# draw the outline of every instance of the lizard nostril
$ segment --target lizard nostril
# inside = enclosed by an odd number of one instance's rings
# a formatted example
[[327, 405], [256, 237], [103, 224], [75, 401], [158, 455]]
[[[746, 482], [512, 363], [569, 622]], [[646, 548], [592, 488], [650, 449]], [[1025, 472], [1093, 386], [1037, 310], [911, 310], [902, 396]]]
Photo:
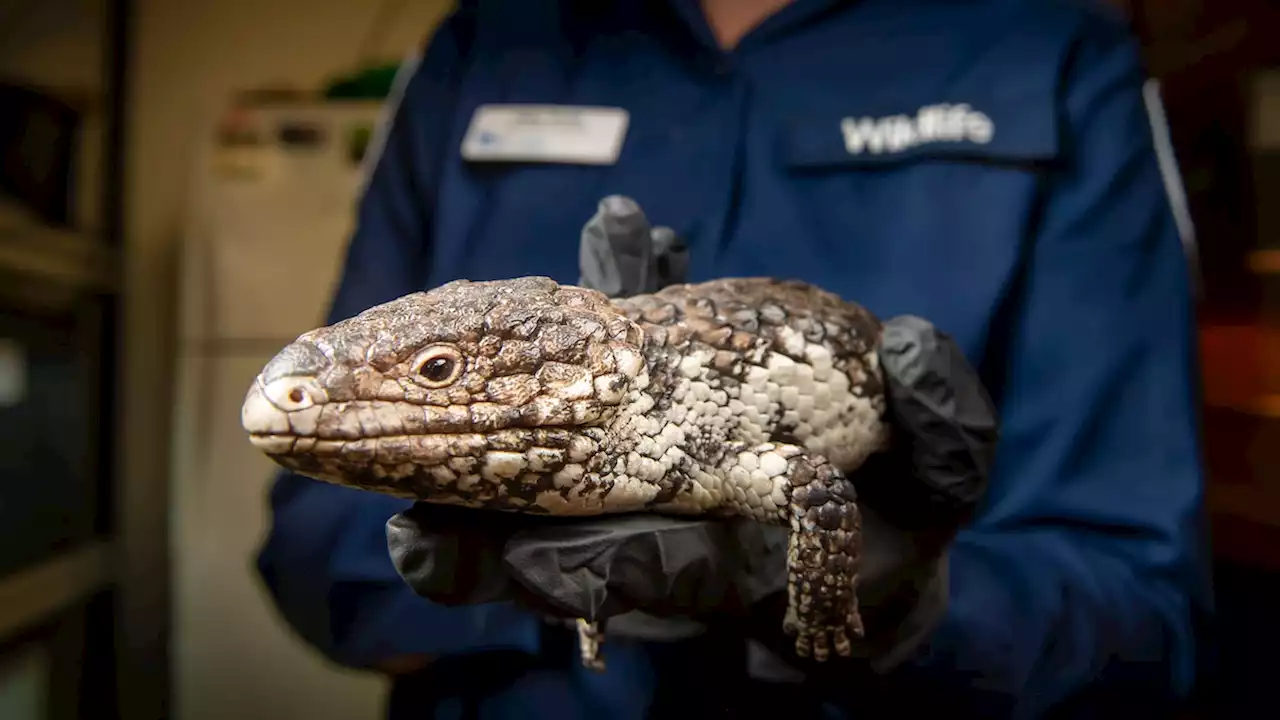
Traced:
[[263, 394], [269, 402], [280, 410], [287, 412], [293, 412], [307, 409], [313, 406], [327, 401], [327, 396], [324, 390], [314, 378], [298, 377], [287, 377], [264, 383], [262, 390]]

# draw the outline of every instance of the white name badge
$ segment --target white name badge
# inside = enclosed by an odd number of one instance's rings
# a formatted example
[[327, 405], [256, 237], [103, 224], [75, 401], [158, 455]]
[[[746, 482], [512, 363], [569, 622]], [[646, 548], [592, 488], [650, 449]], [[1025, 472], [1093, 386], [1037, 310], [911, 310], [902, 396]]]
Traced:
[[589, 165], [610, 165], [616, 162], [626, 135], [630, 114], [621, 108], [527, 104], [490, 104], [477, 107], [462, 143], [461, 154], [467, 161], [510, 162], [536, 162]]

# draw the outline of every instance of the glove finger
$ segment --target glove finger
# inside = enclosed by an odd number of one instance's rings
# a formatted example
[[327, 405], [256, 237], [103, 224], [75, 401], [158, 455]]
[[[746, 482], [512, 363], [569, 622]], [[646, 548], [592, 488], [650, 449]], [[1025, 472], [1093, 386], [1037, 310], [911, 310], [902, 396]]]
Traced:
[[599, 202], [597, 212], [583, 228], [580, 243], [580, 284], [600, 291], [612, 297], [625, 296], [647, 291], [650, 280], [648, 276], [653, 254], [648, 220], [636, 202], [630, 198], [615, 195], [606, 197]]
[[769, 545], [762, 526], [749, 522], [692, 520], [636, 515], [567, 524], [553, 528], [526, 529], [514, 534], [507, 545], [505, 560], [509, 573], [519, 584], [569, 615], [591, 619], [607, 618], [636, 609], [656, 615], [695, 615], [708, 611], [727, 612], [750, 603], [757, 594], [770, 592], [777, 583], [757, 580], [756, 567], [773, 563], [772, 572], [763, 573], [763, 577], [776, 579], [782, 576], [780, 559], [786, 545]]
[[463, 509], [417, 503], [408, 510], [389, 518], [386, 528], [389, 553], [398, 573], [416, 593], [436, 603], [448, 605], [485, 603], [504, 599], [509, 593], [509, 580], [503, 567], [503, 545], [514, 530], [508, 518], [498, 514], [480, 513]]
[[670, 227], [655, 227], [651, 233], [654, 246], [654, 280], [651, 284], [650, 292], [655, 292], [671, 285], [683, 283], [687, 280], [689, 261], [689, 253], [681, 238]]
[[864, 503], [873, 505], [894, 520], [914, 529], [954, 529], [973, 512], [985, 492], [999, 434], [998, 414], [976, 370], [969, 364], [954, 340], [928, 322], [913, 316], [902, 316], [886, 321], [879, 351], [885, 375], [890, 419], [897, 431], [892, 451], [873, 457], [854, 479]]

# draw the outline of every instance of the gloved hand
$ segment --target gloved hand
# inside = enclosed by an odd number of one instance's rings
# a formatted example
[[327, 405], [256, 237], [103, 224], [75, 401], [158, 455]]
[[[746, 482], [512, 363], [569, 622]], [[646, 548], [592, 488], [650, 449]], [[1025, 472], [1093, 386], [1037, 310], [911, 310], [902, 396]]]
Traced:
[[[792, 653], [793, 641], [784, 635], [786, 529], [744, 520], [699, 520], [638, 515], [582, 519], [560, 519], [491, 513], [478, 523], [475, 512], [421, 503], [388, 521], [389, 549], [400, 574], [417, 593], [439, 604], [456, 605], [512, 600], [550, 618], [608, 620], [606, 635], [662, 640], [685, 637], [710, 624], [735, 625], [753, 644], [754, 675], [781, 679], [804, 664]], [[863, 513], [863, 555], [859, 594], [866, 634], [854, 651], [878, 670], [888, 670], [918, 645], [946, 609], [946, 548], [983, 495], [997, 435], [996, 415], [975, 373], [949, 338], [916, 317], [888, 320], [880, 350], [896, 439], [894, 446], [851, 475]], [[609, 197], [583, 233], [583, 283], [616, 294], [652, 290], [683, 279], [684, 249], [667, 229], [652, 230], [632, 200]]]
[[580, 285], [598, 290], [611, 297], [627, 296], [654, 292], [668, 285], [684, 281], [687, 267], [687, 251], [679, 237], [669, 227], [652, 228], [636, 201], [623, 196], [608, 196], [599, 203], [597, 212], [584, 227], [580, 243]]

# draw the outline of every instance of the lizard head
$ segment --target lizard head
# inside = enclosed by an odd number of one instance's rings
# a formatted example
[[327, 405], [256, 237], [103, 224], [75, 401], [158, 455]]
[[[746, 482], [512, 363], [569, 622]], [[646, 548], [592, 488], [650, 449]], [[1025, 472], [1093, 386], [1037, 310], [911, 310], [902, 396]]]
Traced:
[[604, 294], [538, 277], [489, 282], [457, 281], [381, 304], [349, 319], [304, 333], [270, 360], [250, 386], [240, 416], [252, 443], [283, 467], [318, 479], [410, 498], [476, 506], [532, 505], [554, 482], [562, 483], [595, 452], [610, 422], [647, 384], [640, 327], [615, 310]]

